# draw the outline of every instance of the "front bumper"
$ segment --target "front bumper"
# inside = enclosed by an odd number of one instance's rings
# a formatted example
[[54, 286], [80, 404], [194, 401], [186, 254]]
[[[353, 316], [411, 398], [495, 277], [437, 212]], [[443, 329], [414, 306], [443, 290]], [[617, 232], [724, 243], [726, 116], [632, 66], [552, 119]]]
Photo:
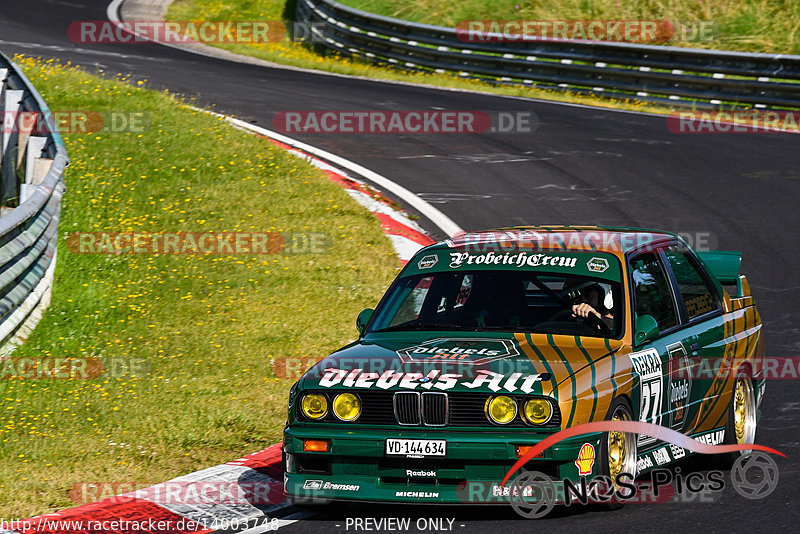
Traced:
[[[511, 431], [467, 431], [395, 428], [359, 428], [330, 425], [308, 425], [296, 424], [284, 430], [285, 490], [290, 502], [308, 503], [344, 500], [419, 503], [449, 503], [456, 504], [479, 503], [499, 504], [508, 502], [508, 490], [499, 484], [517, 460], [516, 449], [517, 445], [535, 445], [553, 432]], [[576, 460], [583, 445], [589, 442], [599, 454], [600, 434], [563, 441], [545, 451], [543, 456], [530, 461], [524, 468], [538, 471], [554, 479], [580, 480]], [[445, 439], [447, 443], [446, 458], [414, 458], [390, 457], [385, 454], [386, 438], [425, 439]], [[326, 440], [330, 442], [329, 452], [303, 452], [303, 439]], [[598, 475], [599, 461], [592, 464], [590, 476]]]

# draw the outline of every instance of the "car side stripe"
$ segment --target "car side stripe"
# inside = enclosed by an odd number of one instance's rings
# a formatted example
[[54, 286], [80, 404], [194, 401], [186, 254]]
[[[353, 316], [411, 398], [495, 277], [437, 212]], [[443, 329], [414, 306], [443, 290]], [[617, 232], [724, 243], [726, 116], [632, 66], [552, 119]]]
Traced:
[[[698, 413], [698, 422], [695, 430], [703, 431], [705, 430], [700, 430], [716, 406], [719, 399], [719, 393], [712, 400], [708, 402], [706, 408], [702, 413]], [[723, 361], [727, 360], [730, 358], [735, 358], [736, 347], [734, 342], [732, 357], [731, 354], [731, 344], [726, 344], [725, 350], [723, 354]], [[718, 371], [709, 389], [709, 394], [718, 389], [723, 389], [725, 385], [719, 386], [718, 383], [721, 379]], [[735, 322], [736, 312], [731, 313], [731, 327], [729, 330], [729, 334], [726, 338], [736, 334]]]
[[[751, 337], [753, 337], [748, 334], [745, 339], [745, 345], [743, 357], [745, 361], [749, 354]], [[722, 424], [727, 415], [727, 410], [724, 410], [718, 419], [715, 423], [715, 428]], [[743, 330], [746, 334], [748, 327], [748, 320], [747, 316], [748, 312], [748, 309], [745, 309], [743, 314], [744, 330]], [[734, 357], [735, 359], [739, 356], [735, 353]], [[735, 380], [733, 386], [735, 389]]]
[[597, 405], [598, 393], [596, 387], [596, 369], [591, 357], [581, 343], [580, 336], [575, 336], [575, 343], [584, 355], [590, 367], [592, 377], [591, 388], [593, 393], [591, 414], [590, 415], [589, 422], [594, 421]]
[[531, 337], [529, 335], [528, 339], [530, 340], [530, 347], [543, 364], [548, 373], [551, 375], [551, 382], [553, 387], [553, 391], [556, 391], [559, 382], [560, 382], [559, 378], [556, 374], [545, 356], [536, 346], [533, 342]]
[[[613, 387], [613, 394], [612, 401], [617, 395], [617, 385], [615, 376], [616, 372], [616, 352], [610, 356], [612, 364], [611, 371], [611, 380]], [[611, 346], [608, 338], [605, 338], [605, 345], [609, 352], [615, 352]]]
[[[692, 420], [689, 427], [689, 432], [698, 432], [705, 412], [708, 405], [708, 394], [713, 390], [713, 381], [707, 389], [703, 391], [703, 398], [699, 403], [697, 411]], [[729, 337], [730, 326], [730, 320], [727, 316], [732, 314], [723, 314], [723, 338], [726, 339]], [[724, 360], [729, 349], [729, 345], [726, 343], [723, 350], [723, 360]]]
[[567, 424], [567, 428], [571, 427], [573, 422], [577, 406], [576, 391], [576, 381], [570, 364], [556, 344], [552, 334], [547, 334], [547, 340], [550, 345], [563, 362], [569, 374], [569, 378], [571, 382], [571, 391], [572, 389], [571, 399], [572, 403]]
[[[530, 338], [533, 346], [536, 351], [550, 367], [558, 385], [564, 382], [571, 374], [561, 357], [555, 351], [547, 338], [547, 334], [532, 334]], [[533, 341], [538, 340], [538, 344]]]
[[[727, 415], [727, 410], [723, 410], [723, 411], [717, 419], [714, 424], [712, 428], [717, 428], [722, 421]], [[716, 397], [714, 403], [709, 407], [704, 416], [701, 422], [707, 417], [711, 414], [716, 404], [719, 397]], [[736, 355], [734, 351], [733, 359], [735, 360]], [[730, 334], [735, 336], [735, 331]]]
[[530, 337], [530, 334], [515, 334], [515, 336], [521, 349], [533, 364], [535, 369], [540, 373], [541, 368], [537, 368], [536, 364], [541, 363], [544, 367], [544, 369], [551, 377], [550, 381], [552, 390], [556, 389], [558, 382], [550, 367], [544, 358], [535, 348]]
[[[735, 360], [738, 349], [738, 340], [736, 340], [737, 327], [736, 326], [736, 317], [739, 312], [732, 312], [732, 326], [730, 335], [734, 337], [735, 340], [731, 351], [727, 351], [731, 347], [730, 343], [726, 345], [726, 352], [731, 352], [730, 356], [725, 360], [729, 359], [731, 363]], [[719, 401], [721, 395], [717, 394], [704, 413], [698, 422], [698, 427], [700, 427], [714, 411]], [[717, 389], [721, 390], [724, 389], [724, 384], [714, 387], [719, 379], [725, 382], [729, 379], [717, 376], [712, 384], [711, 388], [712, 390]], [[713, 427], [708, 430], [710, 430], [717, 427]]]

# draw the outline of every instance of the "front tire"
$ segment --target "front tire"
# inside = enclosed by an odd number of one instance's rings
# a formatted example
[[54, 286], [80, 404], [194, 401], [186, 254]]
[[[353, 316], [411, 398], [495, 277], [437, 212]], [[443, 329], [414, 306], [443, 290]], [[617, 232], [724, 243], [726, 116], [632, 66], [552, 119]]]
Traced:
[[[609, 478], [617, 491], [629, 491], [629, 489], [619, 487], [616, 483], [616, 477], [622, 473], [629, 473], [635, 480], [637, 468], [638, 450], [637, 445], [638, 437], [635, 433], [616, 432], [604, 432], [601, 442], [600, 451], [600, 474]], [[612, 421], [632, 421], [633, 417], [630, 402], [624, 397], [617, 397], [611, 404], [606, 419]], [[606, 505], [606, 509], [618, 509], [622, 507], [622, 503], [615, 502]]]

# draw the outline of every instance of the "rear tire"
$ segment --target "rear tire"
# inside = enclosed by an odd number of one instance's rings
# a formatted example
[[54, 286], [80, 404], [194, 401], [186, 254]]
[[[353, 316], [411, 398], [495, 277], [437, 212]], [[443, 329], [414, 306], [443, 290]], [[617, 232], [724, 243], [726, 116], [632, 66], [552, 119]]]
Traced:
[[[757, 403], [753, 381], [746, 372], [740, 370], [735, 381], [726, 419], [724, 444], [754, 444], [757, 427]], [[720, 455], [724, 466], [730, 468], [739, 457], [749, 455], [753, 450], [742, 450]]]

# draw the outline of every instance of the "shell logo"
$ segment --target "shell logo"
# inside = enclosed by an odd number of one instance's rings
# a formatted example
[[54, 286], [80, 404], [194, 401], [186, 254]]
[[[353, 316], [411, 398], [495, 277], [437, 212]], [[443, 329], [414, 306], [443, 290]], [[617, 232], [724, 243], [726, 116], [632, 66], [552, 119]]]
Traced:
[[595, 459], [595, 449], [590, 443], [584, 443], [579, 452], [578, 457], [574, 463], [578, 468], [579, 475], [583, 476], [591, 474]]

